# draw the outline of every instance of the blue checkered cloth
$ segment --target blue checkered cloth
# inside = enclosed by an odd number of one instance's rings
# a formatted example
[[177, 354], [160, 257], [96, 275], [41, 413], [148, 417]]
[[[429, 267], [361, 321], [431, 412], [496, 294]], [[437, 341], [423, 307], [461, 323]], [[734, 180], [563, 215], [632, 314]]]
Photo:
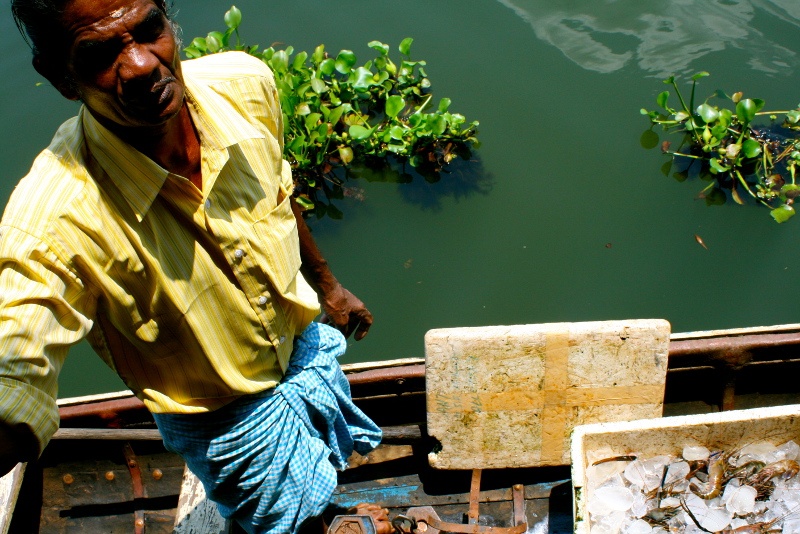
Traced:
[[312, 323], [297, 340], [285, 377], [275, 389], [240, 398], [216, 411], [198, 414], [153, 414], [168, 449], [182, 456], [191, 470], [202, 482], [209, 498], [217, 503], [221, 514], [237, 521], [249, 533], [295, 533], [305, 521], [320, 516], [330, 501], [337, 482], [336, 469], [343, 470], [353, 450], [365, 454], [377, 446], [381, 438], [381, 430], [352, 403], [349, 385], [336, 359], [344, 353], [346, 342], [340, 331], [319, 323]]

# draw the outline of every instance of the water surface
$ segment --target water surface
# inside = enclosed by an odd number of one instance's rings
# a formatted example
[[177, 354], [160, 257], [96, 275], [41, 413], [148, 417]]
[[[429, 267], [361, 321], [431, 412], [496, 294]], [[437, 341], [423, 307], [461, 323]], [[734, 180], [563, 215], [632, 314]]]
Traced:
[[[708, 70], [712, 76], [703, 80], [700, 95], [719, 88], [766, 100], [768, 109], [788, 109], [800, 102], [797, 80], [800, 45], [800, 4], [793, 0], [677, 0], [669, 2], [646, 0], [489, 0], [473, 1], [245, 0], [236, 3], [244, 14], [243, 37], [263, 45], [279, 42], [307, 51], [324, 42], [332, 53], [346, 47], [365, 60], [373, 55], [365, 43], [376, 38], [395, 47], [404, 37], [413, 36], [412, 56], [427, 60], [435, 97], [451, 97], [452, 109], [481, 122], [478, 161], [459, 165], [437, 185], [418, 180], [407, 185], [359, 180], [348, 184], [364, 192], [339, 202], [343, 221], [311, 221], [317, 239], [340, 280], [370, 306], [377, 320], [367, 339], [350, 345], [347, 362], [424, 356], [424, 332], [442, 327], [659, 317], [670, 320], [674, 332], [800, 322], [796, 292], [800, 247], [800, 218], [778, 226], [764, 209], [728, 205], [710, 208], [694, 198], [702, 184], [677, 182], [658, 171], [665, 159], [658, 150], [644, 150], [638, 141], [648, 122], [637, 112], [642, 106], [652, 108], [665, 76]], [[37, 76], [7, 12], [1, 17], [3, 116], [10, 127], [1, 148], [4, 165], [0, 191], [1, 203], [61, 122], [77, 110]], [[120, 389], [122, 385], [83, 344], [72, 351], [61, 379], [61, 396]], [[178, 19], [188, 38], [222, 27], [222, 15], [231, 4], [208, 0], [179, 3]], [[698, 245], [693, 235], [701, 236], [709, 250]]]

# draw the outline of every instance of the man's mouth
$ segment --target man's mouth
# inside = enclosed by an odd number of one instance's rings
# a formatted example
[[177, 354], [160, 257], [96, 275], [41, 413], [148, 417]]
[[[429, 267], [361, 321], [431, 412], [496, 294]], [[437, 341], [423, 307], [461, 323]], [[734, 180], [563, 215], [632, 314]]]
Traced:
[[127, 105], [139, 108], [149, 108], [153, 106], [159, 106], [165, 104], [174, 94], [174, 90], [171, 85], [178, 80], [172, 76], [168, 76], [163, 78], [151, 86], [148, 90], [137, 92], [129, 96], [126, 96], [123, 100]]

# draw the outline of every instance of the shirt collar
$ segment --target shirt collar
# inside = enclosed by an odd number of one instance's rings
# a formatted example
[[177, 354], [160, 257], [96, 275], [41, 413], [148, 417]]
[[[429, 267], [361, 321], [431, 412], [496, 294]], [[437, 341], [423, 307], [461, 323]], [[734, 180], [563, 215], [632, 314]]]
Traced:
[[[152, 160], [125, 142], [97, 121], [83, 105], [80, 115], [90, 152], [126, 199], [137, 218], [141, 222], [164, 184], [169, 172]], [[202, 149], [212, 149], [223, 150], [246, 139], [263, 138], [263, 134], [244, 119], [238, 111], [219, 94], [186, 78], [186, 100], [200, 136]]]

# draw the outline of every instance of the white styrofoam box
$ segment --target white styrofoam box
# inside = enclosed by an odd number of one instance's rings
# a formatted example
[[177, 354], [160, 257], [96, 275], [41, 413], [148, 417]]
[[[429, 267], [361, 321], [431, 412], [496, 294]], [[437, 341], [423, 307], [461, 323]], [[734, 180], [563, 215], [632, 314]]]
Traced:
[[599, 460], [636, 453], [641, 459], [661, 455], [680, 455], [686, 446], [703, 446], [713, 450], [733, 451], [748, 444], [767, 441], [777, 446], [791, 439], [800, 442], [800, 404], [775, 407], [739, 410], [718, 413], [639, 420], [624, 422], [592, 424], [577, 426], [572, 433], [571, 448], [573, 492], [573, 507], [576, 534], [587, 534], [589, 530], [589, 518], [586, 511], [592, 498], [587, 491], [587, 469]]
[[568, 464], [570, 460], [569, 439], [572, 428], [579, 424], [657, 417], [661, 415], [668, 354], [670, 326], [666, 320], [648, 319], [458, 328], [431, 330], [425, 336], [426, 354], [427, 431], [441, 442], [441, 449], [429, 454], [430, 465], [443, 469], [479, 469]]

